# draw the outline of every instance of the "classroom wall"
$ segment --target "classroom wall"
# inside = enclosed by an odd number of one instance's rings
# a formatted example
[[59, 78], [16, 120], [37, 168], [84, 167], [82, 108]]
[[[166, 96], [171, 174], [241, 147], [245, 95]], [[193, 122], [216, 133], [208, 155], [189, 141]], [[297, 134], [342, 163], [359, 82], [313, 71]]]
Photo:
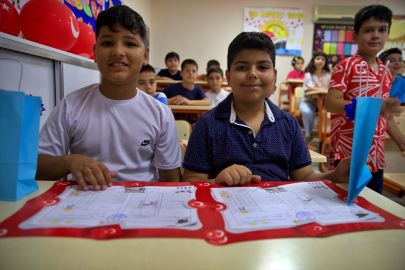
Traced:
[[[152, 19], [151, 32], [150, 63], [156, 67], [165, 67], [164, 58], [167, 52], [176, 51], [182, 60], [189, 58], [195, 59], [199, 65], [199, 73], [205, 73], [206, 64], [208, 60], [213, 59], [220, 61], [222, 69], [226, 69], [226, 57], [228, 45], [236, 35], [243, 31], [243, 11], [245, 7], [292, 8], [302, 9], [305, 13], [304, 28], [303, 56], [307, 64], [312, 54], [313, 26], [313, 9], [315, 4], [337, 4], [335, 0], [308, 0], [302, 1], [290, 0], [278, 1], [270, 0], [262, 1], [254, 0], [250, 1], [232, 0], [151, 0], [151, 15]], [[379, 3], [387, 6], [393, 10], [394, 14], [401, 15], [405, 14], [405, 5], [403, 0], [374, 1], [364, 0], [341, 0], [337, 3], [343, 5], [367, 5]], [[285, 79], [288, 73], [292, 69], [291, 62], [292, 56], [276, 56], [276, 67], [278, 71], [278, 83]], [[140, 9], [141, 16], [149, 17], [149, 6], [141, 0], [133, 1], [123, 0], [128, 6], [130, 2], [143, 2], [139, 7], [145, 10], [145, 16]], [[278, 90], [270, 99], [278, 105]], [[131, 5], [136, 10], [135, 6]]]
[[140, 14], [143, 18], [147, 26], [151, 29], [152, 21], [152, 0], [122, 0], [123, 4], [128, 6]]

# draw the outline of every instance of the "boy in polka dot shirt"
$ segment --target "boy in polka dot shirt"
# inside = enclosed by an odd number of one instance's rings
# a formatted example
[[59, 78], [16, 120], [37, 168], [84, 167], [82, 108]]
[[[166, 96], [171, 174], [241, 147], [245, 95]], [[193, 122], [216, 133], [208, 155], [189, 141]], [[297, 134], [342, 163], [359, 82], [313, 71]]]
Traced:
[[350, 158], [343, 159], [336, 170], [322, 174], [314, 172], [311, 167], [311, 158], [301, 129], [295, 118], [290, 114], [282, 111], [267, 98], [274, 93], [277, 73], [275, 66], [275, 48], [270, 38], [263, 33], [251, 32], [243, 32], [232, 41], [228, 49], [227, 69], [226, 76], [233, 92], [215, 108], [202, 115], [196, 124], [189, 141], [183, 164], [185, 170], [183, 178], [184, 182], [207, 181], [218, 184], [237, 185], [243, 185], [250, 182], [291, 180], [295, 181], [321, 179], [327, 179], [336, 182], [348, 182], [350, 173]]

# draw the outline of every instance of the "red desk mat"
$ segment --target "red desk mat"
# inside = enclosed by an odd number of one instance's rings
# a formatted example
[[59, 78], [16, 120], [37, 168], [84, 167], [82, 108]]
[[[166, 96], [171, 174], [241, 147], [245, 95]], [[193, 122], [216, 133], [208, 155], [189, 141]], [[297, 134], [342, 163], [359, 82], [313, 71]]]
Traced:
[[[45, 207], [54, 205], [59, 202], [58, 196], [70, 185], [78, 185], [73, 181], [61, 181], [55, 183], [48, 191], [30, 200], [17, 212], [0, 224], [0, 238], [11, 237], [44, 236], [58, 236], [87, 238], [109, 240], [109, 239], [159, 237], [191, 238], [202, 239], [213, 245], [222, 245], [239, 242], [263, 239], [294, 237], [324, 237], [336, 234], [364, 230], [397, 229], [405, 229], [405, 220], [393, 215], [382, 209], [372, 204], [362, 197], [357, 197], [354, 203], [365, 209], [377, 213], [384, 218], [385, 222], [370, 222], [348, 223], [324, 226], [314, 222], [290, 228], [268, 229], [234, 234], [226, 231], [224, 220], [220, 212], [226, 209], [225, 205], [215, 201], [210, 192], [210, 188], [224, 188], [224, 186], [217, 185], [206, 182], [180, 183], [142, 182], [135, 181], [127, 182], [114, 182], [113, 186], [135, 187], [158, 186], [196, 186], [196, 200], [191, 200], [188, 204], [191, 208], [196, 208], [198, 216], [202, 224], [202, 228], [195, 230], [190, 230], [175, 228], [153, 228], [131, 229], [121, 229], [120, 224], [85, 228], [70, 228], [62, 227], [26, 229], [20, 229], [19, 224], [33, 216]], [[321, 181], [339, 195], [339, 199], [347, 202], [347, 192], [330, 181], [325, 180]], [[298, 182], [263, 182], [259, 184], [249, 184], [245, 186], [267, 188], [290, 184]]]

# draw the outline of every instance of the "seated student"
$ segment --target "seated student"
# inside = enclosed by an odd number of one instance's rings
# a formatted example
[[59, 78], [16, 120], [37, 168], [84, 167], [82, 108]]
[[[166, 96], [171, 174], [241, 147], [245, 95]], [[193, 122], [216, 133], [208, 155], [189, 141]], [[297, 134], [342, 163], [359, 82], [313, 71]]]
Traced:
[[161, 102], [166, 105], [168, 105], [167, 100], [167, 98], [165, 94], [161, 92], [156, 93], [156, 77], [155, 70], [151, 65], [147, 64], [146, 66], [142, 66], [141, 70], [138, 77], [137, 86], [140, 90], [148, 94]]
[[71, 173], [83, 190], [88, 190], [85, 178], [90, 182], [95, 190], [103, 190], [112, 185], [112, 177], [119, 181], [126, 180], [153, 181], [180, 181], [181, 154], [175, 122], [170, 109], [160, 102], [136, 88], [140, 67], [147, 64], [149, 49], [145, 47], [146, 35], [145, 23], [140, 15], [128, 7], [117, 5], [99, 14], [96, 23], [96, 43], [93, 48], [96, 62], [102, 76], [100, 84], [93, 84], [73, 92], [62, 99], [54, 109], [40, 132], [38, 163], [36, 179], [47, 180], [57, 180]]
[[211, 106], [216, 106], [230, 94], [226, 91], [222, 89], [221, 88], [223, 81], [223, 70], [218, 67], [213, 67], [208, 70], [207, 74], [208, 80], [207, 80], [210, 87], [210, 90], [205, 93], [209, 100], [211, 104]]
[[401, 77], [404, 64], [402, 55], [402, 51], [397, 48], [393, 48], [381, 53], [379, 57], [383, 62], [385, 66], [388, 60], [390, 61], [388, 66], [391, 72], [392, 78], [392, 84], [391, 89], [389, 95], [391, 97], [397, 97], [401, 105], [405, 105], [405, 78]]
[[[216, 60], [210, 60], [209, 62], [208, 60], [206, 71], [207, 73], [209, 69], [213, 67], [217, 67], [220, 68], [220, 63]], [[197, 76], [197, 80], [206, 81], [207, 81], [207, 75], [209, 74], [200, 74], [202, 75]], [[226, 78], [224, 78], [225, 80], [226, 82]]]
[[287, 75], [287, 80], [288, 78], [297, 79], [301, 79], [303, 80], [305, 76], [305, 72], [303, 72], [304, 60], [301, 56], [294, 56], [291, 63], [294, 69]]
[[169, 105], [190, 105], [209, 106], [210, 102], [206, 96], [202, 87], [198, 85], [194, 85], [194, 81], [195, 81], [198, 74], [198, 65], [193, 59], [187, 59], [182, 62], [181, 69], [182, 83], [172, 84], [166, 87], [162, 92], [167, 96]]
[[[328, 58], [324, 52], [316, 52], [313, 56], [310, 62], [305, 70], [305, 77], [304, 81], [303, 86], [304, 91], [306, 92], [311, 89], [314, 90], [321, 88], [328, 88], [331, 76], [328, 62]], [[299, 108], [301, 112], [303, 124], [305, 129], [305, 139], [307, 144], [313, 139], [312, 131], [316, 115], [315, 113], [318, 108], [318, 100], [310, 95], [305, 95], [299, 104]]]
[[163, 69], [159, 71], [156, 78], [159, 80], [182, 80], [182, 78], [179, 70], [178, 69], [180, 59], [178, 54], [174, 52], [171, 52], [167, 54], [165, 58], [165, 62], [167, 69]]
[[291, 180], [296, 181], [320, 179], [328, 179], [334, 182], [348, 182], [349, 178], [350, 158], [345, 159], [341, 162], [336, 170], [325, 173], [314, 173], [311, 167], [311, 158], [300, 127], [294, 116], [281, 110], [267, 98], [274, 90], [277, 73], [275, 66], [275, 47], [270, 38], [265, 34], [257, 32], [242, 32], [229, 44], [226, 76], [233, 91], [229, 96], [216, 107], [202, 115], [197, 122], [189, 140], [183, 164], [184, 170], [183, 181], [207, 181], [218, 184], [237, 185], [242, 185], [250, 182]]

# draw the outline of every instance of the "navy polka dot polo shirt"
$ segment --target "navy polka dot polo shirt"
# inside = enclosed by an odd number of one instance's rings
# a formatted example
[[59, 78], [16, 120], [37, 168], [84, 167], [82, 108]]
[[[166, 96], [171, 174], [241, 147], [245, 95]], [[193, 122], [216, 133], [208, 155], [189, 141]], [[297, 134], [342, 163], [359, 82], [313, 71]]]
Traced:
[[311, 165], [311, 158], [302, 131], [294, 116], [286, 112], [282, 111], [266, 97], [266, 114], [257, 135], [243, 121], [238, 118], [233, 109], [233, 94], [231, 94], [216, 107], [202, 115], [196, 124], [189, 140], [184, 160], [183, 167], [191, 171], [209, 174], [209, 179], [214, 179], [224, 169], [234, 164], [244, 165], [252, 171], [253, 175], [260, 175], [263, 181], [277, 181], [288, 180], [289, 171]]

